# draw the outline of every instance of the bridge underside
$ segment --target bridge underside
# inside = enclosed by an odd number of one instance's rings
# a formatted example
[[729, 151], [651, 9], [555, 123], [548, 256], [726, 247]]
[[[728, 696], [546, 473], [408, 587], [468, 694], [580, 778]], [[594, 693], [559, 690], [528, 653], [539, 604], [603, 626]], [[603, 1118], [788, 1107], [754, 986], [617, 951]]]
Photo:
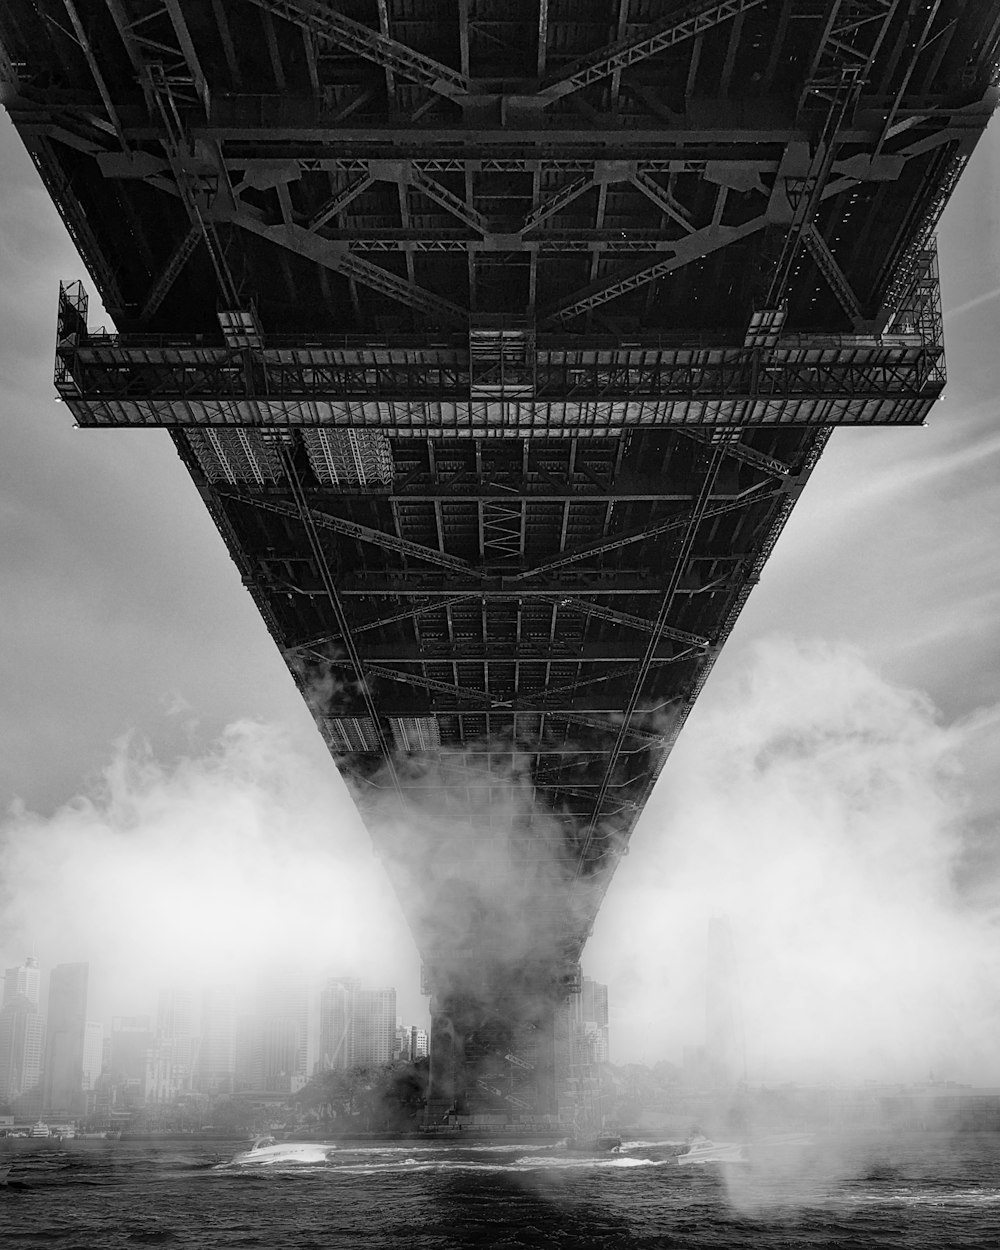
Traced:
[[80, 283], [61, 291], [56, 385], [80, 426], [166, 427], [364, 815], [422, 951], [433, 1019], [429, 1121], [458, 1114], [488, 1121], [570, 1119], [585, 1076], [567, 1005], [596, 910], [669, 751], [834, 426], [920, 423], [945, 384], [933, 227], [991, 111], [1000, 5], [923, 6], [896, 0], [460, 0], [212, 0], [11, 0], [0, 17], [0, 76], [6, 105], [117, 326], [92, 332]]

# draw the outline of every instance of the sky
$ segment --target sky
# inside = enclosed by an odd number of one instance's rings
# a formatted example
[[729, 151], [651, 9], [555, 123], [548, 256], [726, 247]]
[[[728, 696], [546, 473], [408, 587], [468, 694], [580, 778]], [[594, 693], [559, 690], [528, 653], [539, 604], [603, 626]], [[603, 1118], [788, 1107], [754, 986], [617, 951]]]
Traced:
[[[977, 150], [939, 230], [949, 384], [925, 428], [836, 431], [681, 736], [634, 834], [585, 952], [584, 971], [610, 985], [612, 1057], [616, 1062], [673, 1060], [704, 1040], [706, 935], [710, 919], [724, 917], [732, 933], [748, 1080], [1000, 1080], [1000, 840], [1000, 630], [1000, 432], [995, 397], [1000, 385], [1000, 131], [994, 123]], [[158, 985], [178, 976], [212, 979], [273, 964], [396, 985], [401, 1017], [422, 1023], [418, 960], [403, 917], [357, 814], [273, 643], [164, 431], [78, 430], [54, 399], [51, 375], [58, 280], [87, 276], [7, 118], [0, 115], [0, 962], [9, 967], [33, 949], [42, 965], [89, 959], [94, 1018], [140, 1010]]]

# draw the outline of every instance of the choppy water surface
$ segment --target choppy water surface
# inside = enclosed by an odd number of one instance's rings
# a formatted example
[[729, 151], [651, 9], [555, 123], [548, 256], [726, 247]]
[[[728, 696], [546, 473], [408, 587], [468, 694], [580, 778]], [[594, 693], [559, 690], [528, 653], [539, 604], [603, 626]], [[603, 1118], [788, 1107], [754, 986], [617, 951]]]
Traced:
[[557, 1147], [533, 1145], [341, 1145], [326, 1162], [232, 1167], [217, 1144], [74, 1143], [65, 1151], [17, 1155], [0, 1196], [0, 1247], [67, 1247], [84, 1250], [151, 1245], [205, 1247], [293, 1247], [297, 1250], [483, 1247], [627, 1248], [748, 1247], [928, 1248], [1000, 1247], [1000, 1137], [985, 1134], [828, 1141], [758, 1152], [753, 1164], [678, 1167], [666, 1142], [628, 1142], [620, 1155], [574, 1156]]

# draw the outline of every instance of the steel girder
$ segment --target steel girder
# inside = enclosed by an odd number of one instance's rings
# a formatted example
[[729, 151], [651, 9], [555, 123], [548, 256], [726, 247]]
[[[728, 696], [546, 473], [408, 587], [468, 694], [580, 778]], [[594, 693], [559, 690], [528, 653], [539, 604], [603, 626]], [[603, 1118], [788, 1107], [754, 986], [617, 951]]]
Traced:
[[[351, 350], [317, 345], [237, 350], [110, 337], [60, 344], [65, 399], [142, 404], [146, 396], [193, 405], [189, 424], [227, 423], [225, 403], [258, 402], [273, 424], [333, 424], [319, 406], [310, 413], [309, 405], [344, 402], [411, 403], [423, 400], [477, 407], [467, 354], [435, 351], [426, 363], [377, 359], [383, 353], [361, 350], [356, 361], [342, 359]], [[536, 349], [529, 395], [521, 384], [495, 397], [529, 412], [534, 404], [573, 403], [619, 404], [642, 401], [678, 402], [713, 397], [719, 401], [794, 400], [842, 397], [853, 399], [917, 399], [926, 394], [942, 349], [914, 335], [908, 337], [847, 339], [815, 337], [783, 342], [778, 351], [756, 347], [666, 348], [659, 344], [618, 349], [610, 361], [588, 352]], [[235, 407], [228, 423], [240, 424]], [[261, 418], [250, 415], [246, 423], [257, 424]], [[131, 424], [127, 416], [115, 423]]]
[[253, 4], [302, 28], [318, 38], [336, 47], [350, 51], [392, 73], [419, 84], [448, 99], [460, 101], [469, 94], [469, 82], [464, 75], [388, 36], [345, 16], [319, 0], [248, 0]]
[[677, 13], [657, 24], [637, 38], [622, 40], [586, 57], [542, 84], [538, 93], [546, 104], [556, 100], [703, 33], [725, 21], [730, 20], [763, 2], [759, 0], [696, 0]]
[[200, 226], [193, 225], [183, 237], [150, 287], [138, 316], [139, 323], [147, 323], [154, 315], [170, 291], [179, 275], [201, 241], [203, 236]]
[[[344, 16], [317, 0], [249, 0], [255, 5], [300, 26], [314, 35], [377, 64], [386, 71], [418, 84], [458, 104], [476, 105], [484, 94], [495, 93], [493, 85], [483, 88], [464, 73], [420, 53], [386, 35]], [[584, 58], [576, 64], [541, 83], [535, 93], [517, 91], [510, 93], [519, 101], [532, 96], [543, 107], [590, 84], [599, 81], [689, 39], [763, 2], [764, 0], [696, 0], [678, 14], [662, 21], [638, 38], [622, 40]], [[547, 11], [539, 16], [540, 36], [546, 27]], [[539, 38], [540, 59], [545, 39]]]

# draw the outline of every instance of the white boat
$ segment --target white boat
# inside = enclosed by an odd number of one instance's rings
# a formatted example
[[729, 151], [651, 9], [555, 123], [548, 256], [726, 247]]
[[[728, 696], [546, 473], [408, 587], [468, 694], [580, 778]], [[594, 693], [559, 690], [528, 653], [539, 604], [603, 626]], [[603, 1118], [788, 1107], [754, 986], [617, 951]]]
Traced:
[[328, 1155], [335, 1147], [324, 1143], [308, 1142], [279, 1141], [272, 1136], [263, 1136], [256, 1139], [250, 1149], [239, 1153], [231, 1160], [231, 1164], [260, 1166], [273, 1164], [304, 1163], [324, 1163]]
[[744, 1144], [736, 1142], [715, 1142], [701, 1135], [691, 1138], [686, 1144], [687, 1150], [677, 1156], [677, 1164], [684, 1165], [719, 1163], [745, 1163], [749, 1161]]
[[32, 1138], [47, 1138], [51, 1136], [51, 1131], [48, 1125], [42, 1121], [38, 1121], [31, 1128], [29, 1136]]

